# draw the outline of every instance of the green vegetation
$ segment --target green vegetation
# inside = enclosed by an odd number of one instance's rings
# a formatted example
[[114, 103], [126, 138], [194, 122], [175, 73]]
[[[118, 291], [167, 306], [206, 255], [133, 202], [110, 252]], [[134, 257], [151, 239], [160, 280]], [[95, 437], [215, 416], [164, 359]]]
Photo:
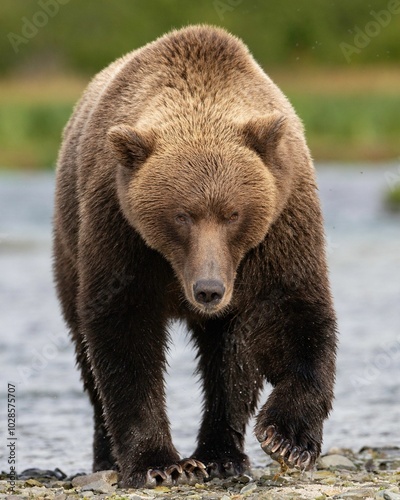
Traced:
[[76, 100], [84, 87], [85, 82], [62, 78], [49, 78], [45, 79], [27, 81], [13, 79], [0, 81], [0, 135], [1, 139], [0, 164], [2, 168], [22, 168], [29, 169], [34, 168], [53, 167], [55, 163], [58, 149], [61, 141], [61, 133], [71, 113]]
[[400, 182], [399, 184], [386, 192], [385, 199], [385, 204], [386, 206], [390, 211], [400, 213]]
[[[398, 139], [400, 135], [400, 122], [398, 114], [400, 107], [400, 93], [395, 91], [397, 73], [388, 71], [381, 74], [386, 76], [374, 91], [363, 89], [363, 75], [352, 74], [332, 82], [336, 78], [332, 72], [321, 73], [315, 81], [309, 72], [297, 73], [295, 79], [288, 79], [287, 73], [276, 71], [272, 75], [274, 80], [287, 94], [305, 125], [307, 138], [313, 155], [316, 160], [333, 160], [344, 161], [365, 160], [370, 161], [394, 159], [399, 155]], [[86, 84], [85, 80], [53, 78], [28, 82], [18, 80], [9, 80], [0, 84], [0, 136], [2, 140], [2, 146], [0, 150], [0, 166], [8, 168], [16, 167], [29, 168], [54, 167], [61, 138], [61, 133], [81, 92]], [[349, 88], [348, 79], [353, 82], [354, 88]], [[354, 81], [359, 78], [359, 85]]]
[[2, 0], [0, 6], [0, 29], [4, 36], [0, 37], [0, 168], [50, 168], [54, 166], [63, 128], [75, 103], [90, 77], [117, 57], [152, 40], [173, 28], [195, 23], [208, 23], [224, 27], [243, 39], [259, 62], [288, 96], [304, 122], [309, 143], [314, 157], [319, 160], [386, 160], [398, 157], [400, 94], [400, 43], [400, 0], [374, 0], [373, 5], [361, 0], [337, 0], [333, 2], [288, 0], [274, 3], [261, 0], [209, 0], [205, 2], [189, 2], [185, 0], [84, 0], [32, 0], [28, 2]]
[[322, 95], [294, 94], [289, 96], [294, 106], [305, 125], [311, 151], [316, 159], [324, 159], [352, 161], [363, 159], [370, 161], [395, 158], [399, 152], [400, 122], [399, 118], [400, 102], [400, 95], [348, 95], [328, 94]]
[[[28, 1], [2, 0], [0, 6], [0, 70], [4, 74], [27, 68], [32, 69], [54, 67], [63, 70], [92, 74], [120, 55], [150, 41], [173, 28], [195, 23], [209, 23], [223, 26], [245, 40], [256, 57], [264, 66], [347, 65], [342, 44], [354, 45], [354, 37], [359, 34], [359, 44], [361, 48], [350, 55], [350, 62], [356, 64], [397, 63], [400, 58], [399, 34], [400, 30], [400, 12], [393, 13], [388, 10], [396, 11], [396, 0], [375, 0], [369, 3], [362, 0], [337, 0], [330, 2], [319, 0], [273, 2], [262, 0], [212, 0], [202, 1], [172, 0], [120, 0], [113, 2], [106, 0], [63, 0], [59, 5], [53, 0], [32, 0]], [[27, 38], [27, 43], [14, 41], [17, 51], [13, 50], [10, 40], [10, 33]], [[28, 24], [33, 21], [40, 25], [37, 29]]]
[[46, 166], [53, 166], [60, 142], [60, 133], [71, 111], [71, 105], [47, 103], [37, 104], [23, 103], [25, 104], [15, 104], [1, 105], [0, 134], [3, 142], [0, 157], [1, 164], [5, 166], [13, 165], [28, 168]]

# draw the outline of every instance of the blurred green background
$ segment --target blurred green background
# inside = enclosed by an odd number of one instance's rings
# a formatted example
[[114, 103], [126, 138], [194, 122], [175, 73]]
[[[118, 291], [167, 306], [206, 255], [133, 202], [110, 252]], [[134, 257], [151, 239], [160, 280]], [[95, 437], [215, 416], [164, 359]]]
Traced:
[[265, 70], [289, 97], [305, 124], [307, 136], [314, 157], [318, 160], [353, 161], [379, 161], [396, 159], [399, 153], [400, 119], [400, 0], [376, 0], [368, 2], [361, 0], [286, 0], [279, 2], [256, 0], [212, 0], [191, 2], [187, 0], [30, 0], [0, 0], [0, 168], [15, 168], [34, 169], [54, 167], [60, 142], [60, 135], [76, 101], [92, 75], [124, 53], [151, 41], [171, 29], [194, 23], [208, 23], [224, 27], [243, 39]]

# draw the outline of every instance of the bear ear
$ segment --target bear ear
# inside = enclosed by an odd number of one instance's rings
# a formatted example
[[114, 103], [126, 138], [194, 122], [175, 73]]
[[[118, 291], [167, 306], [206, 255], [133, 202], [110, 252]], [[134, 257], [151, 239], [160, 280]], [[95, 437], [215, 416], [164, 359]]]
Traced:
[[116, 154], [119, 161], [123, 166], [130, 168], [135, 167], [145, 162], [152, 152], [154, 147], [154, 135], [150, 132], [138, 131], [128, 125], [121, 124], [110, 128], [108, 132], [107, 137], [112, 149]]
[[270, 115], [254, 118], [252, 119], [243, 126], [242, 131], [247, 146], [252, 149], [264, 160], [266, 159], [268, 154], [274, 151], [283, 135], [284, 131], [285, 131], [286, 117], [278, 113], [273, 113]]

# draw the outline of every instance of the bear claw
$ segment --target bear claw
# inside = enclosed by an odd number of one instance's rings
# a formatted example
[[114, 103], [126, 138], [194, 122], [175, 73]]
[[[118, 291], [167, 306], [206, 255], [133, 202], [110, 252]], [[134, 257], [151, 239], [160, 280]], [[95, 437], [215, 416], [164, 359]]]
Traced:
[[236, 473], [235, 467], [233, 463], [233, 462], [230, 461], [223, 464], [222, 463], [222, 467], [224, 471], [227, 476], [234, 476]]
[[281, 449], [279, 455], [280, 457], [285, 458], [285, 457], [290, 450], [291, 446], [291, 442], [289, 440], [285, 440], [281, 447]]
[[167, 475], [162, 471], [157, 469], [151, 469], [147, 471], [145, 483], [147, 487], [154, 487], [156, 486], [163, 481], [167, 479]]
[[291, 451], [290, 456], [289, 454], [288, 462], [291, 463], [295, 464], [300, 456], [300, 450], [296, 447], [294, 447]]
[[273, 441], [273, 445], [271, 449], [271, 452], [274, 453], [280, 448], [284, 441], [284, 438], [280, 439], [280, 435], [278, 438]]
[[302, 470], [307, 470], [313, 458], [310, 452], [306, 451], [304, 451], [300, 456], [299, 458], [298, 465]]
[[243, 468], [240, 464], [233, 461], [229, 461], [222, 462], [207, 462], [207, 471], [209, 479], [218, 478], [225, 478], [239, 475], [243, 473]]
[[206, 466], [201, 462], [190, 458], [188, 459], [184, 459], [163, 469], [149, 469], [146, 474], [145, 486], [149, 488], [153, 488], [162, 484], [167, 485], [187, 484], [192, 485], [207, 478], [208, 474], [206, 470]]
[[261, 448], [275, 460], [281, 461], [288, 466], [298, 468], [303, 471], [312, 469], [314, 466], [316, 458], [315, 454], [298, 446], [292, 446], [292, 442], [286, 439], [279, 433], [274, 425], [269, 425], [259, 439], [261, 443]]
[[274, 426], [272, 425], [270, 425], [263, 434], [259, 440], [262, 444], [263, 446], [267, 446], [272, 441], [276, 434], [276, 430]]

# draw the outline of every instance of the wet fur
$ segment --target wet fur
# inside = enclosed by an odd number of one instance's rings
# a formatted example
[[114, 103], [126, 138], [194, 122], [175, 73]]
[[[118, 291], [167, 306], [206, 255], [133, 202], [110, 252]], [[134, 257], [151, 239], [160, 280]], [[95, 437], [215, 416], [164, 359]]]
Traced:
[[[165, 409], [164, 371], [166, 367], [167, 325], [172, 318], [186, 321], [198, 350], [199, 368], [204, 383], [204, 412], [194, 456], [224, 475], [247, 470], [249, 463], [243, 449], [246, 424], [255, 410], [264, 379], [275, 387], [259, 414], [255, 431], [260, 442], [266, 441], [266, 429], [273, 424], [281, 436], [312, 454], [311, 466], [320, 452], [323, 422], [331, 408], [335, 370], [336, 326], [326, 268], [322, 222], [312, 163], [300, 121], [282, 93], [257, 65], [241, 41], [219, 29], [197, 26], [174, 32], [116, 61], [93, 79], [66, 127], [58, 164], [54, 228], [54, 266], [57, 289], [65, 318], [72, 333], [83, 381], [94, 408], [94, 471], [118, 466], [126, 485], [143, 486], [148, 469], [168, 467], [180, 459], [173, 445]], [[209, 257], [222, 268], [217, 272], [232, 284], [230, 300], [211, 317], [191, 305], [190, 281]], [[192, 237], [181, 236], [173, 222], [179, 199], [180, 209], [194, 213], [196, 227], [206, 227], [198, 233], [198, 244], [206, 233], [216, 240], [214, 245], [194, 245]], [[224, 216], [239, 207], [246, 214], [234, 229], [223, 224]]]

